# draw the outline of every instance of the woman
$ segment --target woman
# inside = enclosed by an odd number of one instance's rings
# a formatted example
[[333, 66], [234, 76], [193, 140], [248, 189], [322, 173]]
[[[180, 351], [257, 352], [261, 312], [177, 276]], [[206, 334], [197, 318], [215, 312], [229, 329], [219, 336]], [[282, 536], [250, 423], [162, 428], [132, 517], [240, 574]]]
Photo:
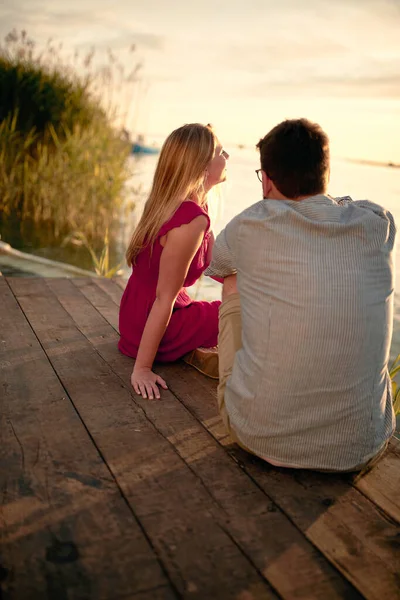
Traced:
[[136, 359], [131, 379], [135, 392], [151, 399], [160, 397], [158, 385], [166, 389], [167, 385], [163, 379], [152, 371], [153, 360], [164, 362], [174, 361], [197, 348], [216, 346], [218, 334], [218, 311], [220, 302], [193, 302], [185, 289], [194, 284], [210, 263], [213, 241], [207, 204], [207, 194], [212, 187], [226, 179], [226, 162], [229, 157], [213, 132], [211, 127], [198, 124], [187, 124], [172, 132], [163, 145], [154, 177], [152, 188], [141, 219], [133, 235], [126, 254], [128, 265], [132, 267], [132, 273], [122, 298], [120, 310], [120, 335], [119, 348], [121, 352]]

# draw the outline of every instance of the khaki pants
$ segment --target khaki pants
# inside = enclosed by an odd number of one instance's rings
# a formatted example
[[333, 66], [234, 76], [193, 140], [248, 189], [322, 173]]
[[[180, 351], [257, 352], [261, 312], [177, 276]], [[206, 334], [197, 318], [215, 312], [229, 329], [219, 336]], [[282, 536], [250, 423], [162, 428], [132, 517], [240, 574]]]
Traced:
[[[221, 304], [219, 310], [219, 334], [218, 343], [219, 365], [219, 382], [217, 395], [219, 412], [227, 430], [233, 440], [241, 447], [249, 453], [254, 454], [238, 438], [231, 426], [225, 403], [225, 391], [227, 380], [231, 375], [236, 352], [242, 347], [242, 329], [240, 305], [240, 298], [238, 293], [229, 296]], [[370, 470], [378, 461], [384, 453], [389, 443], [385, 442], [376, 455], [365, 463], [359, 465], [349, 470], [340, 472], [360, 472], [358, 477], [362, 476], [365, 472]], [[338, 472], [336, 471], [325, 471], [328, 472]]]
[[227, 381], [231, 374], [234, 360], [236, 352], [242, 347], [242, 329], [240, 305], [240, 298], [238, 293], [231, 295], [221, 303], [219, 310], [219, 332], [218, 343], [219, 365], [219, 382], [217, 394], [219, 412], [227, 430], [233, 440], [240, 446], [247, 451], [252, 452], [240, 442], [231, 427], [229, 418], [225, 404], [225, 390]]

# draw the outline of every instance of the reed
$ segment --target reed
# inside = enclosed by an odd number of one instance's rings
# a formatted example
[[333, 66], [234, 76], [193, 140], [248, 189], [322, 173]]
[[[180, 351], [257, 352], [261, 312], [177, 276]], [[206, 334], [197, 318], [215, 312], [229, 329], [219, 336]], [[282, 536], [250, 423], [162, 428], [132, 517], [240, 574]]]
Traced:
[[103, 241], [103, 246], [99, 255], [96, 251], [85, 235], [81, 232], [77, 231], [72, 233], [65, 238], [62, 244], [63, 245], [71, 244], [84, 247], [88, 252], [91, 258], [93, 267], [96, 274], [103, 277], [110, 278], [121, 275], [122, 271], [123, 261], [116, 265], [111, 266], [110, 261], [110, 244], [108, 227], [106, 228]]
[[391, 380], [392, 384], [392, 388], [394, 411], [397, 416], [400, 414], [400, 386], [396, 381], [396, 377], [400, 371], [400, 355], [398, 355], [390, 368], [389, 373]]
[[[121, 133], [124, 114], [129, 112], [129, 89], [136, 84], [140, 65], [136, 64], [129, 75], [124, 74], [123, 67], [110, 52], [106, 66], [98, 60], [95, 67], [95, 54], [92, 50], [82, 58], [76, 52], [69, 61], [62, 55], [62, 46], [54, 47], [51, 40], [42, 52], [37, 51], [34, 43], [25, 32], [18, 33], [13, 30], [0, 48], [0, 220], [19, 219], [21, 223], [28, 219], [52, 229], [55, 239], [62, 240], [70, 231], [81, 231], [88, 240], [104, 239], [104, 229], [111, 227], [118, 214], [126, 192], [126, 183], [132, 176], [127, 160], [131, 147]], [[112, 100], [125, 99], [125, 105], [118, 111]]]

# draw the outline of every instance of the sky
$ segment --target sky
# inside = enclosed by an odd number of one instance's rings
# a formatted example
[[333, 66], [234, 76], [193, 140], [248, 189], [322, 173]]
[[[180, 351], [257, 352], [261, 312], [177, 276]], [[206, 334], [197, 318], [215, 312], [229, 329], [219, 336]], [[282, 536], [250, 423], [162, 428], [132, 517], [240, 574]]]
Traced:
[[[245, 143], [252, 146], [276, 124], [286, 118], [306, 117], [321, 124], [330, 136], [333, 156], [370, 160], [400, 162], [400, 0], [112, 0], [0, 0], [0, 39], [14, 28], [27, 31], [40, 47], [50, 38], [62, 43], [64, 49], [75, 48], [84, 53], [93, 46], [100, 52], [110, 48], [128, 70], [142, 62], [140, 81], [130, 95], [121, 96], [120, 105], [131, 105], [122, 111], [126, 115], [128, 128], [142, 131], [149, 136], [165, 135], [183, 123], [192, 122], [212, 123], [223, 144]], [[127, 52], [133, 43], [136, 51]]]

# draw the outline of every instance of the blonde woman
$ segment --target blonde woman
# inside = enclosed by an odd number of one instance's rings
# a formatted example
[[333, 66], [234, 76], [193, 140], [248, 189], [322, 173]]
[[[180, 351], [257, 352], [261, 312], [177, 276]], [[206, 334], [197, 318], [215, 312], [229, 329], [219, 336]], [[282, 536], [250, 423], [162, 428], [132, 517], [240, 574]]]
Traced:
[[214, 238], [210, 230], [210, 219], [208, 215], [207, 194], [213, 186], [226, 179], [226, 162], [229, 157], [210, 127], [199, 124], [187, 124], [171, 133], [162, 147], [151, 190], [141, 219], [133, 235], [126, 254], [127, 262], [132, 268], [132, 273], [122, 298], [120, 310], [120, 335], [119, 348], [121, 352], [136, 359], [131, 378], [133, 389], [145, 398], [160, 397], [159, 387], [167, 388], [166, 382], [152, 371], [153, 361], [168, 362], [174, 361], [199, 347], [212, 347], [217, 345], [219, 302], [192, 301], [185, 288], [194, 284], [209, 265]]

